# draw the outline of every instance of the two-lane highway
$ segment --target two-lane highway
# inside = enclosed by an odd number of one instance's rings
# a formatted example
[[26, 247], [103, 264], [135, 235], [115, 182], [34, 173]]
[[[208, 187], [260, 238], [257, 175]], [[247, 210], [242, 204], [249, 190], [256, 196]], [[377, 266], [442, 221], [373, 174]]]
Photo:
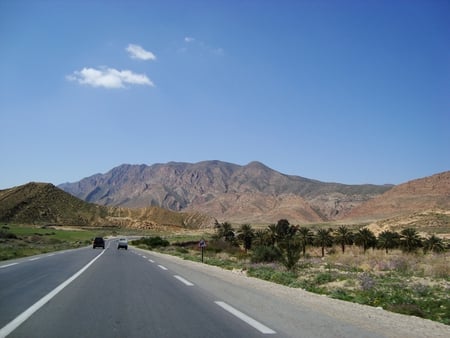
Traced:
[[[343, 302], [254, 279], [241, 276], [222, 269], [138, 249], [118, 250], [114, 241], [109, 241], [105, 250], [86, 248], [0, 263], [0, 337], [141, 337], [369, 337], [425, 337], [424, 332], [431, 333], [430, 337], [448, 337], [449, 329], [444, 325], [416, 318], [395, 314], [369, 307]], [[416, 333], [411, 327], [421, 328]]]
[[[112, 244], [93, 264], [10, 333], [10, 337], [198, 337], [258, 337], [276, 333], [253, 318], [247, 317], [232, 306], [195, 286], [186, 279], [151, 259], [134, 253], [130, 250], [117, 250]], [[1, 310], [1, 325], [5, 325], [27, 307], [32, 305], [47, 292], [77, 271], [103, 251], [86, 248], [49, 257], [44, 256], [34, 261], [27, 261], [0, 269], [2, 297]]]

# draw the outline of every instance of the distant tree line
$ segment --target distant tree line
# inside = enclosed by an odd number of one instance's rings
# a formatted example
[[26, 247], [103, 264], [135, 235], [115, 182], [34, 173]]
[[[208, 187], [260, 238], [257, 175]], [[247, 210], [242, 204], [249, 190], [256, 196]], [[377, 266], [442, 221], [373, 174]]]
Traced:
[[214, 239], [226, 242], [233, 246], [242, 246], [246, 252], [252, 251], [251, 256], [252, 262], [281, 262], [288, 270], [292, 270], [302, 256], [306, 257], [308, 247], [313, 246], [321, 248], [321, 256], [325, 257], [326, 249], [338, 244], [343, 254], [347, 246], [355, 245], [361, 248], [365, 254], [368, 249], [374, 249], [385, 250], [387, 255], [391, 249], [399, 249], [407, 253], [413, 253], [420, 249], [425, 253], [431, 252], [440, 253], [448, 250], [443, 240], [433, 234], [424, 239], [414, 228], [407, 228], [397, 232], [386, 229], [377, 236], [368, 227], [353, 231], [343, 224], [336, 229], [328, 228], [320, 228], [316, 230], [307, 227], [290, 224], [288, 220], [282, 219], [262, 230], [255, 230], [248, 224], [243, 224], [236, 231], [229, 222], [220, 223], [216, 222]]

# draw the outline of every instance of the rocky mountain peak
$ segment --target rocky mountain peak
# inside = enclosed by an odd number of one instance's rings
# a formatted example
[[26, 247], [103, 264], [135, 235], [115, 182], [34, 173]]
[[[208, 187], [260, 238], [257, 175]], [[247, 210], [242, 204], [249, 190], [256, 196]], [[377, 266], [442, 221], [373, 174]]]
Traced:
[[221, 220], [255, 222], [274, 222], [289, 215], [292, 222], [316, 222], [333, 219], [346, 213], [355, 206], [390, 189], [392, 187], [369, 185], [353, 186], [334, 183], [326, 183], [297, 176], [285, 175], [274, 170], [257, 161], [251, 162], [244, 166], [215, 160], [195, 163], [171, 162], [166, 164], [142, 165], [133, 165], [125, 164], [115, 168], [104, 174], [93, 175], [78, 182], [62, 184], [60, 188], [84, 200], [104, 205], [134, 207], [157, 206], [177, 211], [199, 211]]

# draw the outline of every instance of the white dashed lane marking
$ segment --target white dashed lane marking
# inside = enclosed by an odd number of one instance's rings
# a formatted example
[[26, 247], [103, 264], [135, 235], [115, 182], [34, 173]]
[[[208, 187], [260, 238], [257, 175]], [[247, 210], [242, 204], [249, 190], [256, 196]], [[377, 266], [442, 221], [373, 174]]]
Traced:
[[194, 286], [194, 284], [180, 276], [176, 275], [174, 275], [174, 277], [183, 283], [187, 286]]
[[215, 303], [231, 314], [245, 322], [259, 331], [264, 334], [275, 334], [276, 332], [259, 322], [245, 314], [236, 309], [224, 302], [220, 301], [215, 301]]
[[5, 265], [1, 266], [0, 265], [0, 269], [3, 268], [5, 268], [13, 266], [18, 264], [20, 263], [12, 263], [10, 264]]
[[[224, 302], [220, 301], [215, 301], [216, 304], [228, 312], [246, 323], [254, 328], [260, 332], [264, 334], [276, 334], [276, 331], [273, 330], [261, 323], [245, 314]], [[175, 278], [187, 286], [194, 286], [193, 283], [178, 275], [174, 275], [174, 279]], [[164, 266], [158, 264], [157, 266], [161, 269], [166, 271], [169, 269]], [[155, 261], [142, 255], [138, 255], [147, 259], [150, 263], [155, 263]]]

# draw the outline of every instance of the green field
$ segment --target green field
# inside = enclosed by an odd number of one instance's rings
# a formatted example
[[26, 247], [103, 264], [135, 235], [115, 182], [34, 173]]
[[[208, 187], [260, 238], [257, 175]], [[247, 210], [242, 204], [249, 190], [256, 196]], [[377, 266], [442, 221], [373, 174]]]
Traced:
[[40, 227], [13, 225], [9, 224], [0, 226], [0, 260], [5, 260], [17, 258], [44, 253], [80, 247], [89, 245], [94, 237], [99, 235], [104, 236], [108, 234], [103, 230], [89, 229], [91, 230], [81, 229], [71, 230], [63, 229], [59, 229], [52, 227]]
[[0, 261], [18, 258], [56, 251], [82, 247], [91, 245], [93, 238], [97, 236], [107, 237], [112, 236], [138, 236], [167, 235], [171, 232], [156, 232], [152, 230], [148, 230], [128, 229], [116, 227], [71, 227], [49, 226], [40, 226], [9, 224], [2, 224], [0, 227]]

